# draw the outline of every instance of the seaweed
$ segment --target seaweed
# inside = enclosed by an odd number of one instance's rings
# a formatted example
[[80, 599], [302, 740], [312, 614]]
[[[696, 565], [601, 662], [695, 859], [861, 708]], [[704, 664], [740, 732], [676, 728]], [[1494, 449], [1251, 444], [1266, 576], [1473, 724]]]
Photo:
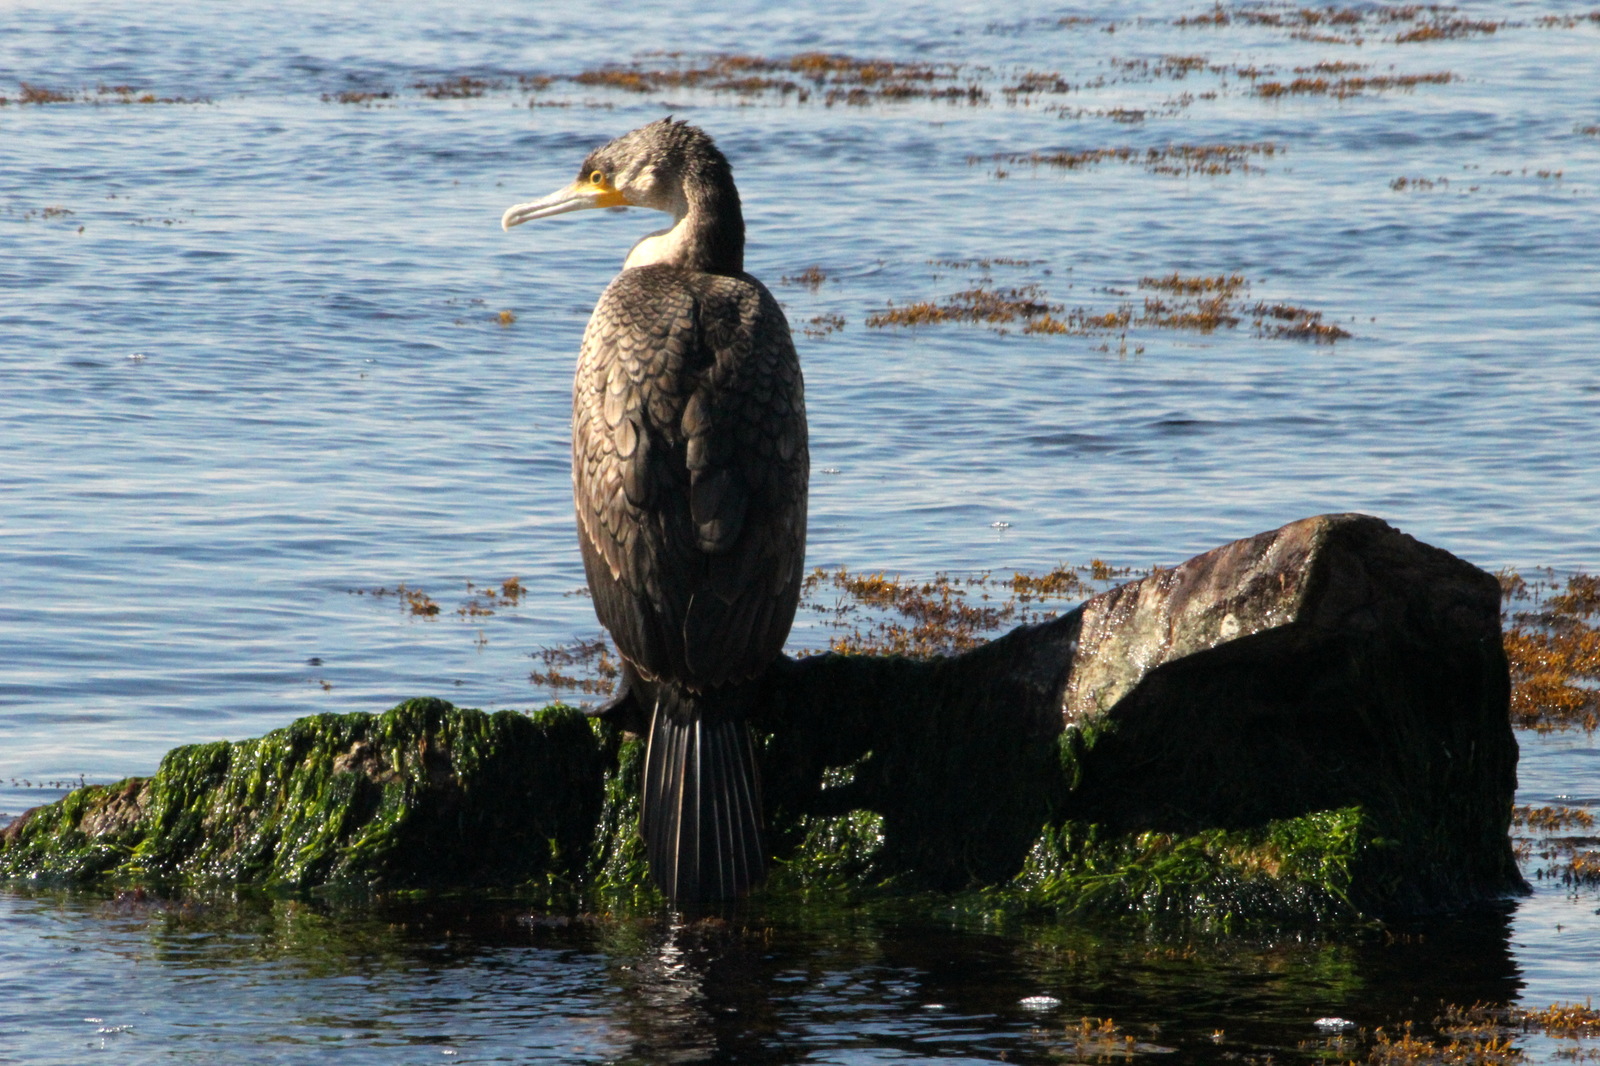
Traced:
[[1239, 924], [1304, 920], [1308, 915], [1319, 921], [1360, 918], [1362, 912], [1350, 895], [1363, 849], [1373, 846], [1374, 834], [1362, 809], [1351, 807], [1270, 821], [1259, 827], [1240, 830], [1210, 829], [1187, 835], [1161, 832], [1109, 833], [1097, 825], [1070, 821], [1046, 828], [1036, 843], [1021, 874], [995, 894], [1010, 903], [1059, 914], [1086, 913], [1174, 918], [1227, 931]]
[[1509, 23], [1462, 18], [1452, 13], [1456, 10], [1449, 5], [1423, 4], [1304, 7], [1248, 4], [1226, 5], [1218, 1], [1209, 12], [1176, 18], [1172, 24], [1179, 27], [1223, 27], [1235, 22], [1251, 26], [1287, 30], [1290, 37], [1322, 43], [1363, 45], [1362, 29], [1410, 26], [1410, 29], [1397, 29], [1391, 41], [1398, 44], [1492, 34]]
[[1600, 725], [1600, 628], [1593, 619], [1600, 610], [1600, 578], [1580, 573], [1569, 576], [1562, 587], [1542, 583], [1532, 586], [1515, 572], [1501, 575], [1508, 613], [1502, 641], [1510, 664], [1512, 682], [1511, 715], [1517, 725], [1543, 732], [1580, 728], [1592, 734]]
[[820, 338], [825, 337], [844, 328], [846, 321], [843, 316], [830, 313], [824, 313], [812, 317], [803, 328], [804, 335], [810, 338]]
[[[1285, 151], [1285, 147], [1274, 142], [1178, 144], [1142, 149], [1126, 146], [1045, 152], [1001, 152], [987, 158], [995, 163], [1073, 170], [1085, 169], [1107, 162], [1119, 162], [1142, 166], [1151, 173], [1178, 176], [1204, 175], [1215, 176], [1235, 173], [1261, 173], [1264, 169], [1249, 160], [1257, 158], [1271, 158]], [[985, 157], [968, 157], [968, 165], [986, 161]]]
[[[520, 607], [527, 590], [514, 575], [497, 585], [481, 586], [470, 580], [465, 583], [466, 597], [454, 611], [457, 616], [467, 619], [493, 616], [496, 607]], [[439, 604], [425, 591], [402, 582], [394, 587], [350, 588], [345, 591], [351, 595], [372, 597], [377, 600], [395, 595], [400, 612], [430, 620], [438, 618], [442, 612]], [[500, 311], [496, 317], [502, 325], [508, 326], [516, 320], [515, 314], [509, 311]]]
[[1442, 18], [1396, 35], [1393, 43], [1411, 43], [1461, 38], [1476, 34], [1492, 35], [1507, 24], [1503, 21], [1499, 22], [1461, 18]]
[[1145, 297], [1139, 309], [1128, 301], [1109, 311], [1079, 307], [1063, 315], [1063, 305], [1050, 302], [1042, 287], [1035, 284], [997, 290], [981, 286], [952, 294], [941, 302], [923, 301], [888, 306], [868, 316], [865, 324], [872, 328], [925, 326], [954, 322], [983, 324], [1002, 332], [1020, 320], [1024, 334], [1102, 335], [1137, 328], [1190, 331], [1206, 334], [1237, 327], [1248, 316], [1257, 337], [1308, 341], [1326, 345], [1353, 336], [1347, 329], [1324, 321], [1322, 312], [1282, 302], [1241, 302], [1250, 285], [1241, 274], [1187, 277], [1175, 273], [1167, 277], [1142, 277], [1138, 288], [1158, 294]]
[[784, 275], [781, 279], [782, 284], [803, 286], [814, 292], [818, 289], [828, 276], [820, 267], [813, 265], [796, 275]]
[[1257, 83], [1252, 90], [1257, 97], [1272, 98], [1294, 95], [1324, 95], [1345, 99], [1366, 93], [1399, 90], [1411, 90], [1421, 85], [1447, 84], [1458, 79], [1454, 73], [1446, 71], [1421, 74], [1334, 77], [1298, 77], [1287, 83], [1273, 81]]
[[210, 103], [210, 98], [171, 96], [159, 96], [152, 92], [142, 90], [130, 85], [98, 86], [93, 90], [83, 89], [76, 92], [69, 92], [29, 82], [19, 82], [20, 94], [13, 100], [0, 94], [0, 107], [13, 102], [22, 105], [37, 105], [70, 103], [171, 104], [187, 104]]
[[506, 87], [503, 81], [463, 74], [435, 81], [417, 81], [412, 87], [421, 91], [424, 96], [430, 99], [468, 99], [482, 97], [492, 90], [500, 90]]
[[41, 104], [67, 102], [73, 101], [74, 97], [70, 94], [42, 86], [20, 81], [19, 86], [21, 90], [20, 94], [17, 98], [17, 102], [21, 104]]
[[683, 89], [695, 89], [746, 96], [773, 94], [803, 103], [817, 95], [826, 106], [841, 104], [860, 106], [879, 102], [920, 99], [979, 104], [988, 99], [988, 91], [974, 81], [957, 84], [963, 75], [956, 65], [860, 58], [834, 53], [808, 52], [782, 58], [723, 53], [698, 56], [665, 52], [628, 64], [609, 64], [579, 72], [569, 78], [575, 84], [644, 94]]
[[[804, 610], [825, 616], [824, 625], [840, 632], [829, 639], [827, 650], [841, 654], [892, 655], [924, 660], [965, 651], [980, 645], [1004, 625], [1026, 624], [1053, 619], [1072, 597], [1095, 591], [1090, 582], [1108, 580], [1109, 570], [1095, 578], [1093, 565], [1076, 569], [1064, 564], [1041, 576], [1015, 573], [1010, 579], [983, 572], [961, 576], [940, 572], [925, 580], [907, 580], [881, 572], [853, 573], [847, 568], [815, 569], [803, 580], [802, 591]], [[839, 594], [829, 601], [823, 594], [831, 591]]]
[[76, 790], [59, 802], [28, 812], [6, 829], [0, 851], [0, 876], [71, 881], [105, 878], [120, 881], [251, 883], [295, 889], [324, 885], [407, 887], [440, 883], [566, 885], [582, 875], [602, 800], [603, 751], [594, 727], [576, 710], [555, 705], [533, 716], [458, 709], [441, 700], [421, 699], [404, 702], [384, 714], [313, 715], [257, 739], [186, 746], [169, 751], [154, 776]]
[[349, 105], [353, 104], [357, 105], [376, 106], [375, 101], [392, 100], [396, 96], [393, 90], [383, 89], [381, 90], [346, 90], [335, 93], [323, 93], [320, 99], [324, 102], [335, 102]]
[[940, 303], [918, 302], [902, 306], [891, 305], [868, 316], [866, 326], [874, 328], [889, 326], [916, 326], [947, 322], [999, 324], [1040, 317], [1061, 309], [1060, 305], [1053, 305], [1043, 299], [1043, 290], [1036, 284], [1002, 290], [993, 290], [981, 286], [953, 294]]
[[1373, 1031], [1373, 1042], [1368, 1052], [1367, 1061], [1382, 1066], [1409, 1066], [1427, 1063], [1467, 1063], [1476, 1066], [1494, 1066], [1522, 1062], [1522, 1050], [1513, 1044], [1508, 1037], [1492, 1034], [1483, 1036], [1476, 1033], [1442, 1034], [1442, 1040], [1416, 1036], [1415, 1023], [1407, 1021], [1394, 1028], [1379, 1027]]

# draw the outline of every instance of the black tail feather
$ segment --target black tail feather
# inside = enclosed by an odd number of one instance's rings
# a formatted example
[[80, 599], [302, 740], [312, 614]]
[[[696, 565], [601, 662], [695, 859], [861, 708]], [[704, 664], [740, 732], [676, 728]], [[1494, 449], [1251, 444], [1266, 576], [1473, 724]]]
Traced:
[[660, 888], [676, 902], [737, 898], [760, 881], [764, 873], [759, 779], [749, 732], [742, 715], [733, 712], [712, 694], [696, 695], [662, 687], [655, 696], [643, 785], [641, 826], [651, 871]]

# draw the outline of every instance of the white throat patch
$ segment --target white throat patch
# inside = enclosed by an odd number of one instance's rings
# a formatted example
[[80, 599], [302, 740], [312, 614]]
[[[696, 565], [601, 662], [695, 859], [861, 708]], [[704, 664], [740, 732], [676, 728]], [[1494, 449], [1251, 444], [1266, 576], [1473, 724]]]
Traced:
[[679, 265], [684, 261], [684, 245], [688, 232], [686, 219], [680, 219], [671, 228], [653, 233], [640, 240], [630, 251], [624, 263], [624, 269], [639, 267], [660, 263]]

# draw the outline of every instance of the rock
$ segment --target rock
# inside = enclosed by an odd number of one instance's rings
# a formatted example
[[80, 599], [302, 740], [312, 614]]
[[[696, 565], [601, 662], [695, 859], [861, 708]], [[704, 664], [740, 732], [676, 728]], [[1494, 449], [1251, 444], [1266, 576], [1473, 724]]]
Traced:
[[[1218, 922], [1353, 917], [1448, 909], [1525, 890], [1507, 839], [1518, 751], [1509, 724], [1509, 680], [1499, 632], [1500, 589], [1494, 577], [1365, 515], [1314, 517], [1219, 549], [1096, 597], [1060, 619], [1020, 629], [960, 656], [934, 660], [828, 655], [783, 662], [770, 673], [757, 730], [776, 892], [829, 888], [983, 890], [985, 903], [1053, 911], [1169, 914]], [[86, 788], [23, 816], [0, 838], [0, 877], [211, 879], [301, 886], [349, 882], [381, 886], [514, 884], [649, 894], [635, 823], [641, 742], [567, 709], [490, 715], [417, 699], [378, 716], [315, 716], [255, 741], [175, 749], [154, 778]]]
[[1499, 583], [1493, 576], [1368, 516], [1338, 515], [1308, 519], [1213, 551], [1090, 601], [1083, 607], [1079, 647], [1061, 705], [1069, 731], [1096, 736], [1064, 813], [1118, 832], [1241, 829], [1319, 811], [1359, 809], [1368, 834], [1349, 888], [1363, 908], [1383, 912], [1442, 909], [1525, 890], [1508, 841], [1518, 753], [1509, 718], [1509, 674], [1501, 642]]
[[392, 887], [509, 884], [551, 879], [575, 881], [584, 875], [601, 809], [607, 757], [595, 728], [578, 712], [563, 708], [531, 716], [457, 709], [439, 699], [410, 700], [382, 714], [316, 715], [258, 739], [187, 746], [168, 752], [155, 776], [78, 789], [55, 804], [27, 811], [0, 834], [0, 876], [70, 880], [209, 880], [300, 888], [328, 884]]
[[1009, 883], [1027, 902], [1061, 908], [1280, 913], [1394, 913], [1447, 909], [1526, 890], [1508, 841], [1517, 751], [1509, 723], [1509, 678], [1500, 639], [1499, 584], [1493, 576], [1368, 516], [1328, 514], [1236, 542], [1092, 599], [1061, 619], [1020, 629], [960, 657], [929, 662], [824, 656], [798, 661], [776, 677], [764, 780], [790, 845], [853, 876], [946, 889]]

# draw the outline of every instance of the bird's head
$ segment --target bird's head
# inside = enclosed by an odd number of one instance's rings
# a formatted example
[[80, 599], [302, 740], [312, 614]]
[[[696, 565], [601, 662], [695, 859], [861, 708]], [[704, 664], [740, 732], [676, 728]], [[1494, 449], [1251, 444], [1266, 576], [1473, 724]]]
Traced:
[[524, 222], [588, 208], [647, 207], [681, 217], [687, 212], [686, 178], [718, 170], [725, 179], [729, 165], [706, 133], [684, 122], [667, 118], [629, 132], [588, 153], [574, 182], [540, 199], [512, 206], [503, 214], [502, 227], [507, 230]]

